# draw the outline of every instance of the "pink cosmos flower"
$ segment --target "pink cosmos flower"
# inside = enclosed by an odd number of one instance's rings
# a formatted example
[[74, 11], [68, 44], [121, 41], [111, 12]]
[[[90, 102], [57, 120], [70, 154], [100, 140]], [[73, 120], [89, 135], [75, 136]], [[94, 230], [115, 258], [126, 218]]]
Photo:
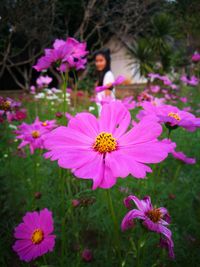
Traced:
[[52, 64], [56, 64], [57, 68], [61, 71], [64, 72], [68, 69], [73, 68], [77, 69], [77, 70], [85, 68], [85, 65], [87, 61], [85, 57], [88, 53], [88, 51], [86, 51], [86, 43], [81, 43], [74, 39], [69, 37], [65, 40], [56, 39], [53, 44], [53, 48], [51, 49], [45, 49], [45, 55], [40, 58], [39, 59], [37, 63], [34, 67], [37, 71], [41, 71], [45, 69], [48, 69]]
[[200, 127], [200, 118], [196, 118], [193, 114], [189, 113], [190, 112], [183, 111], [174, 106], [168, 105], [155, 106], [153, 105], [149, 102], [144, 102], [142, 105], [143, 109], [138, 113], [137, 118], [140, 119], [144, 118], [146, 116], [155, 117], [160, 123], [164, 123], [171, 127], [177, 127], [179, 126], [184, 128], [188, 131], [195, 131], [197, 127]]
[[12, 121], [13, 117], [15, 113], [19, 108], [21, 105], [21, 103], [14, 100], [8, 97], [5, 98], [0, 96], [0, 117], [7, 119], [9, 122]]
[[184, 103], [187, 103], [188, 101], [187, 97], [180, 97], [180, 101]]
[[160, 90], [160, 86], [158, 85], [151, 85], [150, 88], [151, 92], [156, 93], [158, 93]]
[[29, 145], [31, 154], [33, 154], [35, 149], [43, 149], [44, 147], [43, 140], [44, 142], [44, 135], [48, 133], [49, 133], [50, 130], [56, 126], [55, 121], [51, 121], [41, 122], [37, 117], [34, 122], [34, 123], [31, 124], [23, 123], [19, 126], [18, 125], [18, 129], [15, 133], [19, 135], [15, 137], [18, 139], [21, 139], [22, 141], [18, 148], [21, 148], [27, 145]]
[[110, 188], [115, 184], [118, 177], [126, 178], [130, 173], [137, 178], [145, 178], [147, 172], [153, 171], [145, 164], [152, 163], [157, 163], [165, 159], [172, 148], [172, 144], [166, 144], [156, 138], [162, 133], [162, 127], [154, 120], [148, 120], [144, 119], [133, 128], [127, 132], [131, 119], [129, 111], [125, 108], [123, 104], [116, 101], [109, 104], [103, 105], [100, 118], [98, 119], [90, 113], [78, 113], [75, 117], [70, 119], [67, 127], [60, 126], [49, 134], [45, 136], [45, 148], [50, 151], [45, 154], [45, 158], [58, 161], [58, 165], [63, 168], [71, 169], [75, 176], [79, 178], [93, 180], [93, 190], [98, 187], [105, 188]]
[[[125, 216], [122, 221], [121, 227], [123, 231], [129, 229], [130, 224], [133, 220], [138, 219], [139, 219], [143, 221], [143, 226], [147, 228], [148, 230], [153, 231], [159, 234], [163, 235], [162, 240], [165, 240], [167, 243], [167, 247], [169, 251], [169, 256], [173, 256], [174, 257], [173, 251], [174, 243], [173, 245], [172, 235], [171, 231], [167, 228], [170, 222], [170, 217], [168, 212], [166, 208], [162, 207], [158, 208], [153, 207], [151, 203], [151, 200], [149, 196], [144, 197], [142, 200], [138, 199], [135, 195], [131, 195], [125, 199], [124, 203], [127, 208], [130, 208], [130, 202], [133, 201], [137, 207], [137, 209], [133, 209], [128, 212]], [[163, 247], [165, 246], [162, 243]]]
[[130, 97], [126, 97], [123, 99], [121, 101], [128, 110], [131, 110], [135, 108], [136, 106], [136, 101], [133, 100], [133, 96], [128, 96]]
[[199, 53], [195, 53], [196, 54], [193, 54], [192, 59], [193, 63], [194, 61], [195, 63], [200, 61], [200, 54]]
[[29, 262], [47, 253], [48, 252], [53, 251], [55, 243], [55, 238], [56, 236], [51, 233], [54, 231], [53, 223], [52, 212], [45, 208], [39, 212], [33, 211], [35, 212], [27, 212], [23, 218], [23, 222], [18, 225], [15, 229], [14, 236], [17, 240], [13, 246], [13, 250], [19, 255], [20, 259], [24, 261]]
[[52, 81], [52, 78], [46, 75], [47, 76], [39, 76], [41, 77], [37, 78], [36, 83], [39, 88], [42, 88], [49, 85]]
[[95, 91], [96, 93], [101, 92], [117, 85], [122, 84], [125, 80], [126, 78], [124, 76], [120, 75], [121, 76], [118, 76], [114, 82], [108, 85], [98, 86], [95, 88]]
[[191, 79], [187, 78], [187, 76], [183, 75], [180, 80], [185, 84], [187, 85], [196, 86], [199, 84], [199, 79], [197, 77], [193, 76], [192, 75]]
[[31, 94], [35, 94], [36, 93], [36, 89], [34, 85], [30, 86], [30, 92]]

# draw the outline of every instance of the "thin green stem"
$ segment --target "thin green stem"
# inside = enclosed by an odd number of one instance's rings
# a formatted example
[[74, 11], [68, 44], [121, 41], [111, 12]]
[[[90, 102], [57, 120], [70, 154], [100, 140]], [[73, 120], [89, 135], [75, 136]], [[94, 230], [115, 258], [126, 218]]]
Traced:
[[75, 70], [73, 71], [75, 83], [74, 88], [74, 109], [76, 109], [77, 103], [77, 95], [78, 81], [77, 76]]
[[122, 262], [121, 253], [120, 239], [119, 234], [118, 224], [116, 216], [113, 205], [112, 196], [111, 198], [110, 190], [107, 190], [107, 198], [108, 204], [112, 218], [114, 226], [115, 236], [115, 243], [118, 253], [120, 261], [120, 266]]

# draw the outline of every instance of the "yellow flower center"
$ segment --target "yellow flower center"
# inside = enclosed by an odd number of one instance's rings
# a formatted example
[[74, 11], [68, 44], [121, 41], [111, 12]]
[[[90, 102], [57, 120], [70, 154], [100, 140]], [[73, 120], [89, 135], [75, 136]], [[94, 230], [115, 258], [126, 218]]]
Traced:
[[41, 229], [38, 229], [34, 230], [34, 231], [31, 237], [31, 240], [33, 244], [39, 244], [43, 241], [44, 237], [44, 234], [42, 230]]
[[47, 122], [43, 122], [42, 125], [43, 126], [47, 126], [49, 124]]
[[34, 131], [32, 131], [32, 136], [33, 138], [37, 138], [40, 137], [40, 132], [36, 130]]
[[10, 109], [11, 105], [10, 101], [3, 101], [2, 105], [1, 103], [1, 108], [6, 111]]
[[116, 138], [113, 137], [112, 134], [104, 132], [102, 132], [96, 137], [95, 142], [93, 145], [93, 148], [100, 153], [104, 153], [109, 152], [116, 150], [117, 146], [117, 143]]
[[155, 208], [153, 209], [149, 211], [148, 211], [147, 215], [150, 219], [152, 221], [155, 223], [157, 223], [163, 216], [159, 208]]
[[177, 120], [178, 121], [182, 120], [181, 119], [179, 115], [177, 114], [179, 113], [170, 112], [168, 115], [168, 116], [173, 118]]

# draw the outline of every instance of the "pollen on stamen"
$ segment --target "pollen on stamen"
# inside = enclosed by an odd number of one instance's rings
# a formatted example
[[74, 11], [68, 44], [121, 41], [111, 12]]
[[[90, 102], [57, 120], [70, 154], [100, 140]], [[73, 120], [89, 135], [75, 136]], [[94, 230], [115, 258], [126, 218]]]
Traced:
[[150, 219], [152, 221], [155, 223], [156, 223], [161, 219], [162, 219], [163, 216], [162, 213], [159, 208], [155, 208], [153, 209], [148, 211], [147, 215]]
[[98, 152], [103, 154], [108, 152], [112, 152], [112, 151], [116, 150], [117, 146], [117, 143], [116, 138], [114, 138], [112, 134], [104, 132], [101, 132], [96, 138], [94, 143], [93, 146], [94, 150], [98, 151]]
[[44, 237], [44, 234], [42, 230], [41, 229], [38, 229], [34, 230], [34, 231], [31, 237], [31, 240], [33, 244], [39, 244], [43, 241]]
[[181, 119], [178, 113], [170, 112], [168, 115], [168, 116], [173, 118], [177, 120], [178, 121], [182, 120]]
[[33, 138], [37, 138], [40, 137], [40, 132], [36, 130], [34, 131], [32, 131], [32, 136]]

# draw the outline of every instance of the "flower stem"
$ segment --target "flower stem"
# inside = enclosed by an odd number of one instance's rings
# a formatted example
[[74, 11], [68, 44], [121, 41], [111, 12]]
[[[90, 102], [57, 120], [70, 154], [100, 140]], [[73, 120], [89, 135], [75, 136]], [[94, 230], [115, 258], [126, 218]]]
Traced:
[[121, 254], [120, 247], [121, 247], [120, 244], [120, 240], [119, 233], [118, 224], [116, 216], [113, 205], [112, 199], [109, 188], [107, 191], [106, 189], [107, 197], [108, 205], [109, 207], [113, 222], [114, 226], [115, 236], [115, 240], [116, 246], [118, 253], [120, 261], [120, 265], [122, 262]]
[[63, 121], [65, 125], [66, 118], [65, 120], [65, 114], [67, 110], [67, 105], [66, 96], [66, 92], [68, 80], [68, 73], [67, 70], [65, 74], [61, 73], [62, 80], [63, 94], [63, 114], [64, 112], [63, 117]]
[[75, 70], [73, 71], [75, 84], [74, 89], [74, 109], [76, 109], [77, 103], [77, 93], [78, 81], [77, 76]]

